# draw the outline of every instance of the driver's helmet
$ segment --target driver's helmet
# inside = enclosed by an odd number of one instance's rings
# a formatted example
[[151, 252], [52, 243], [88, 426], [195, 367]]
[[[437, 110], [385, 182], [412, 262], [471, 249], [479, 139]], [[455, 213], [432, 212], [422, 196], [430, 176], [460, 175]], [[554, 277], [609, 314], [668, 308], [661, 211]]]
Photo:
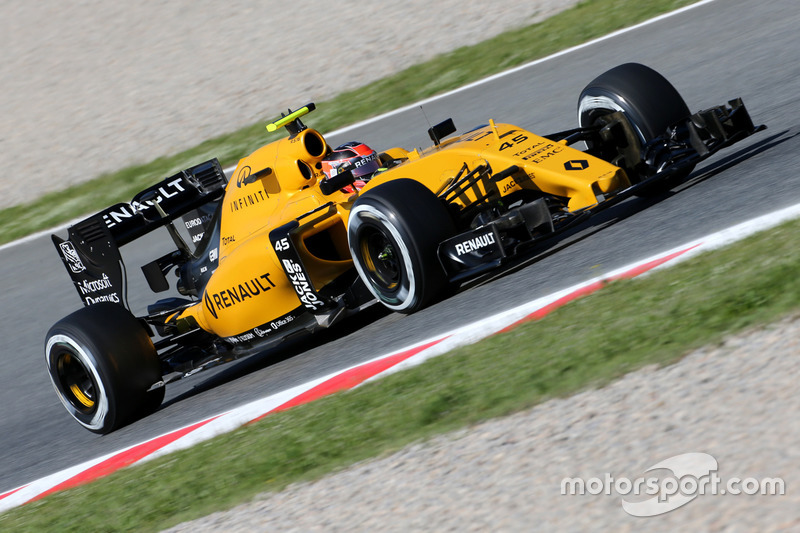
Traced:
[[[321, 161], [322, 169], [327, 178], [334, 176], [343, 170], [350, 169], [356, 180], [353, 185], [356, 190], [361, 189], [371, 177], [381, 166], [377, 152], [367, 145], [361, 142], [351, 141], [336, 147]], [[347, 192], [354, 192], [351, 186], [343, 188]]]

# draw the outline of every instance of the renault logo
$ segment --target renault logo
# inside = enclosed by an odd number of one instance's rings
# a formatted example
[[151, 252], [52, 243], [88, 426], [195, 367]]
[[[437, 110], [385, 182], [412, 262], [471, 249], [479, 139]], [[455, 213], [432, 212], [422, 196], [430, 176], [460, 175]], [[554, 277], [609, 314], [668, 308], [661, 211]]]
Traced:
[[564, 166], [566, 170], [583, 170], [589, 167], [589, 162], [585, 160], [572, 160], [565, 163]]

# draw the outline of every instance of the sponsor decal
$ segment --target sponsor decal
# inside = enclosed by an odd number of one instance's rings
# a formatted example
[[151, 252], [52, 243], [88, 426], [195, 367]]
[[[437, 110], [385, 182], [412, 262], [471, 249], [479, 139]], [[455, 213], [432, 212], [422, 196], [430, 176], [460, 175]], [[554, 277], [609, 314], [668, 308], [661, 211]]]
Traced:
[[204, 295], [204, 303], [207, 309], [214, 318], [218, 318], [218, 312], [245, 301], [249, 298], [253, 298], [270, 290], [275, 285], [270, 279], [270, 274], [267, 273], [258, 277], [217, 293], [209, 294], [207, 291]]
[[237, 344], [249, 341], [255, 339], [255, 335], [251, 332], [248, 332], [237, 336], [229, 337], [225, 338], [233, 344]]
[[260, 338], [262, 338], [267, 335], [268, 335], [273, 332], [269, 329], [263, 330], [258, 327], [257, 327], [252, 330], [254, 334]]
[[258, 337], [262, 338], [275, 333], [275, 332], [292, 323], [296, 318], [290, 313], [267, 324], [257, 327], [252, 330]]
[[233, 200], [229, 204], [231, 212], [235, 212], [260, 203], [268, 198], [268, 196], [262, 189], [255, 192]]
[[82, 295], [91, 294], [101, 290], [112, 288], [112, 284], [108, 276], [104, 273], [102, 279], [90, 281], [83, 280], [77, 284]]
[[[238, 188], [254, 183], [258, 180], [269, 175], [273, 172], [270, 166], [252, 174], [251, 166], [245, 166], [237, 173], [236, 182]], [[268, 193], [266, 197], [269, 197]]]
[[292, 322], [294, 319], [293, 315], [288, 315], [283, 318], [277, 320], [270, 323], [270, 326], [273, 330], [277, 330], [286, 325]]
[[184, 220], [184, 224], [191, 237], [192, 243], [196, 244], [203, 240], [206, 227], [210, 225], [212, 218], [212, 214], [202, 214], [188, 220]]
[[565, 170], [583, 170], [589, 167], [589, 162], [586, 160], [571, 160], [564, 163]]
[[201, 226], [211, 221], [212, 215], [204, 215], [199, 217], [198, 217], [185, 221], [185, 225], [188, 230], [195, 227]]
[[115, 292], [107, 295], [102, 295], [95, 297], [91, 297], [87, 296], [83, 298], [89, 306], [90, 305], [101, 302], [105, 302], [120, 303], [119, 295]]
[[59, 244], [59, 247], [71, 272], [77, 274], [86, 270], [85, 266], [82, 262], [73, 244], [69, 241], [65, 241]]
[[159, 195], [151, 202], [143, 203], [134, 201], [116, 211], [111, 211], [103, 216], [105, 222], [108, 228], [112, 228], [125, 219], [130, 218], [139, 213], [148, 210], [156, 203], [160, 203], [164, 199], [171, 198], [186, 190], [182, 184], [182, 178], [177, 178], [158, 188]]
[[458, 256], [475, 251], [496, 243], [494, 233], [490, 231], [490, 232], [464, 241], [455, 245], [455, 249]]
[[527, 154], [547, 143], [545, 141], [541, 141], [535, 143], [524, 149], [514, 154], [515, 157], [520, 157]]
[[217, 261], [218, 257], [218, 248], [213, 248], [213, 249], [209, 251], [208, 255], [209, 259], [209, 261], [213, 262]]
[[377, 158], [377, 152], [366, 156], [362, 156], [362, 158], [358, 160], [354, 163], [354, 168], [358, 168], [368, 163], [375, 161]]
[[313, 290], [301, 265], [291, 259], [282, 259], [283, 267], [301, 302], [307, 308], [314, 311], [323, 306], [323, 302], [319, 298], [314, 290]]
[[505, 194], [516, 187], [516, 182], [512, 179], [511, 181], [503, 186], [502, 194]]
[[228, 236], [222, 237], [222, 244], [225, 245], [235, 242], [235, 236], [231, 235], [232, 236]]
[[252, 170], [250, 166], [246, 166], [241, 169], [237, 175], [236, 182], [237, 187], [240, 188], [244, 185], [250, 184], [246, 179], [250, 177]]
[[549, 158], [559, 153], [563, 150], [563, 146], [553, 143], [549, 143], [544, 146], [522, 157], [523, 160], [538, 164], [542, 163]]
[[249, 331], [232, 337], [225, 338], [232, 343], [235, 344], [251, 341], [257, 338], [261, 339], [276, 334], [277, 331], [290, 324], [297, 318], [293, 315], [294, 311], [269, 323], [256, 327]]

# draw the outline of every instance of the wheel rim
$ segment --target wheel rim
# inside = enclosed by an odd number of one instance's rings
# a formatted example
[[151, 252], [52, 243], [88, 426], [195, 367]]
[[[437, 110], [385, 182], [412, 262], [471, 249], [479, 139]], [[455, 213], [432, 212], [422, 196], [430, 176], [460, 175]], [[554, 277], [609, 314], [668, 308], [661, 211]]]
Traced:
[[403, 268], [394, 243], [388, 236], [377, 228], [369, 226], [364, 228], [360, 243], [360, 249], [366, 274], [374, 284], [386, 291], [396, 291], [402, 279]]
[[74, 408], [84, 414], [91, 414], [97, 407], [97, 387], [92, 375], [84, 365], [80, 358], [68, 351], [63, 351], [58, 354], [56, 364], [56, 373], [65, 397]]

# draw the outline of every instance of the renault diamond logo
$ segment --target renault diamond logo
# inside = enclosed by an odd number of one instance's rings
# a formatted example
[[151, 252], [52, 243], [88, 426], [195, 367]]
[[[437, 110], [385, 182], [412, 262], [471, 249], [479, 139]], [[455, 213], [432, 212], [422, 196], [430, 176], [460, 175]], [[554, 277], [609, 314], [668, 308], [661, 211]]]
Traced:
[[589, 167], [589, 162], [585, 160], [572, 160], [565, 163], [564, 166], [566, 170], [583, 170]]

